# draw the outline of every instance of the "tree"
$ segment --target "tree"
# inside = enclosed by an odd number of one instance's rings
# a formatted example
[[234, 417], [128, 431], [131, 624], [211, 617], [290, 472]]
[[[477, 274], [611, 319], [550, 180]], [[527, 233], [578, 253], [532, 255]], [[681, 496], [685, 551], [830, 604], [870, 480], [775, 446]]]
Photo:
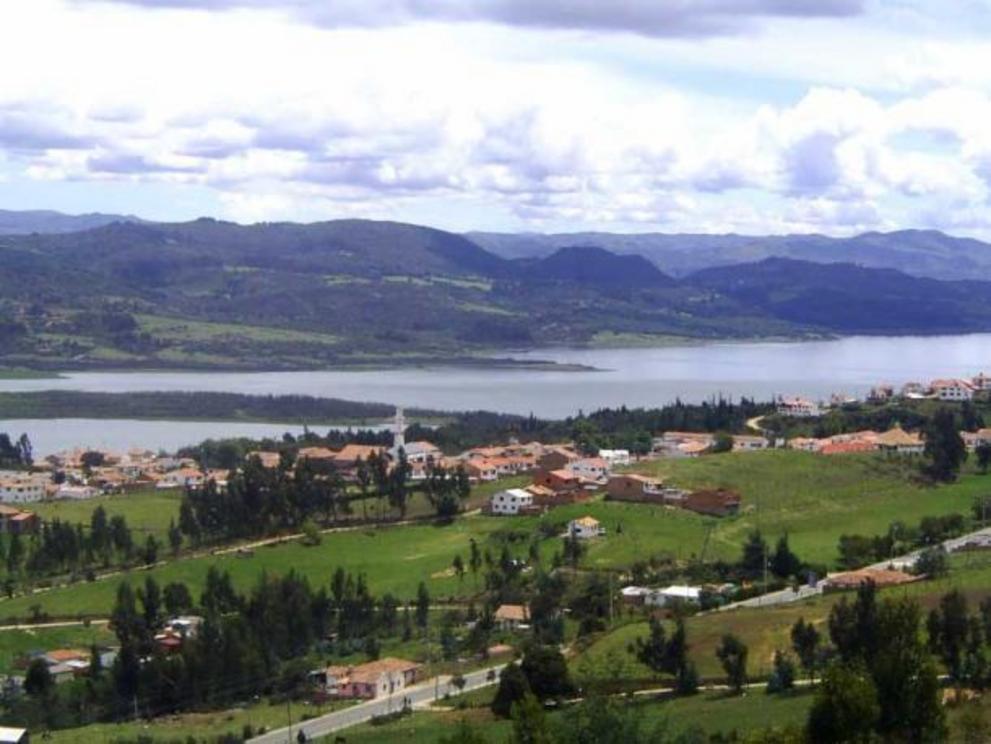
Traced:
[[782, 535], [777, 542], [775, 550], [770, 560], [770, 570], [777, 577], [782, 579], [797, 576], [801, 570], [802, 565], [800, 560], [790, 549], [787, 535]]
[[803, 668], [814, 681], [821, 638], [819, 632], [812, 623], [806, 623], [802, 617], [796, 622], [791, 631], [792, 646]]
[[157, 562], [159, 546], [157, 541], [153, 535], [148, 535], [142, 553], [142, 558], [145, 564], [149, 566], [153, 565]]
[[162, 595], [156, 580], [151, 576], [146, 577], [144, 587], [139, 589], [137, 593], [143, 609], [143, 616], [145, 627], [151, 630], [155, 630], [158, 626], [161, 620]]
[[526, 695], [531, 694], [529, 683], [519, 664], [511, 663], [501, 670], [499, 685], [491, 705], [491, 709], [494, 714], [503, 718], [508, 717], [511, 713], [513, 705], [523, 699]]
[[709, 450], [713, 453], [724, 453], [731, 452], [734, 447], [734, 441], [732, 435], [724, 432], [720, 432], [715, 435], [713, 444]]
[[28, 667], [24, 681], [24, 689], [26, 693], [32, 697], [41, 699], [47, 698], [54, 688], [55, 682], [50, 672], [46, 661], [42, 658], [35, 658]]
[[452, 567], [459, 581], [459, 583], [463, 581], [465, 570], [465, 566], [462, 558], [460, 554], [455, 556], [452, 562]]
[[666, 671], [667, 665], [667, 654], [668, 644], [665, 630], [662, 624], [657, 618], [652, 616], [649, 621], [649, 632], [646, 639], [637, 638], [629, 650], [636, 656], [637, 660], [653, 672], [658, 675]]
[[176, 524], [174, 518], [170, 522], [168, 530], [168, 539], [173, 557], [177, 556], [182, 544], [182, 532]]
[[552, 744], [556, 739], [551, 733], [542, 703], [532, 694], [526, 694], [523, 698], [514, 704], [511, 711], [513, 725], [512, 734], [509, 739], [509, 744]]
[[945, 576], [949, 569], [946, 551], [941, 545], [929, 548], [922, 551], [916, 561], [914, 569], [917, 574], [934, 578]]
[[557, 647], [533, 644], [525, 650], [521, 668], [532, 692], [541, 700], [562, 698], [571, 695], [574, 691], [566, 661]]
[[978, 467], [981, 473], [986, 475], [991, 467], [991, 443], [986, 442], [982, 442], [975, 448], [975, 453], [977, 460]]
[[469, 566], [472, 573], [475, 578], [477, 585], [477, 578], [482, 562], [481, 554], [475, 539], [471, 537], [470, 542]]
[[865, 743], [873, 740], [874, 730], [880, 717], [880, 708], [877, 697], [877, 691], [871, 678], [862, 668], [850, 667], [843, 664], [834, 664], [826, 672], [810, 711], [806, 730], [809, 741], [815, 744]]
[[751, 532], [744, 544], [740, 567], [744, 574], [752, 578], [761, 577], [766, 565], [768, 550], [767, 545], [760, 532], [756, 530]]
[[927, 623], [930, 647], [941, 659], [954, 680], [960, 680], [963, 662], [970, 634], [970, 625], [966, 597], [958, 590], [953, 590], [941, 598], [939, 606], [931, 611]]
[[428, 623], [430, 604], [430, 594], [424, 582], [419, 583], [415, 605], [415, 619], [416, 623], [421, 629], [425, 629]]
[[321, 534], [319, 528], [312, 519], [306, 519], [301, 526], [301, 530], [302, 534], [301, 543], [307, 546], [319, 546], [322, 540]]
[[172, 617], [185, 613], [191, 610], [193, 605], [193, 601], [190, 593], [186, 585], [180, 582], [171, 582], [164, 587], [163, 594], [163, 602], [167, 614]]
[[773, 658], [773, 669], [766, 688], [767, 694], [773, 694], [793, 689], [795, 681], [795, 666], [789, 655], [780, 651], [776, 651]]
[[925, 454], [928, 460], [928, 464], [925, 469], [927, 474], [935, 480], [946, 482], [955, 480], [962, 464], [967, 458], [966, 446], [958, 431], [955, 416], [949, 408], [943, 407], [935, 412], [925, 429]]
[[742, 691], [747, 681], [747, 664], [748, 648], [741, 640], [732, 634], [725, 634], [722, 638], [720, 645], [716, 650], [716, 655], [720, 662], [726, 675], [730, 687], [738, 694]]

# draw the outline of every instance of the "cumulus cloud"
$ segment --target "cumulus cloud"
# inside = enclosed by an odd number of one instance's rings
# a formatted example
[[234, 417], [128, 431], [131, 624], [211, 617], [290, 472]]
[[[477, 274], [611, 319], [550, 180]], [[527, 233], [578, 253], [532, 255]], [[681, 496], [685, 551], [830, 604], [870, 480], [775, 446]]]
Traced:
[[[867, 0], [627, 0], [607, 3], [602, 0], [426, 0], [231, 0], [110, 0], [145, 7], [213, 10], [246, 9], [284, 11], [310, 22], [329, 27], [396, 25], [416, 21], [455, 22], [488, 22], [521, 27], [591, 31], [626, 32], [656, 37], [713, 36], [739, 33], [750, 28], [755, 20], [772, 17], [846, 17], [864, 13]], [[74, 0], [82, 5], [109, 0]]]
[[[569, 28], [594, 28], [604, 2], [519, 3], [508, 0], [462, 4], [422, 2], [280, 3], [298, 16], [330, 7], [353, 27], [363, 12], [399, 25], [369, 28], [314, 27], [266, 12], [200, 13], [192, 7], [272, 9], [276, 2], [143, 2], [174, 9], [160, 14], [125, 4], [27, 0], [19, 12], [0, 16], [0, 68], [26, 70], [0, 89], [0, 155], [7, 173], [35, 179], [128, 183], [214, 194], [226, 216], [238, 219], [322, 218], [344, 215], [397, 218], [476, 228], [467, 215], [497, 214], [505, 226], [554, 229], [601, 227], [707, 231], [848, 231], [916, 223], [932, 210], [971, 226], [991, 190], [991, 86], [959, 85], [876, 91], [845, 84], [791, 83], [786, 95], [764, 95], [767, 67], [739, 57], [753, 95], [682, 81], [654, 50], [699, 50], [724, 62], [741, 39], [666, 40], [594, 35], [594, 40], [567, 38], [566, 54], [537, 29], [524, 34], [496, 25], [402, 25], [401, 19], [489, 20], [537, 28], [562, 26], [565, 4], [574, 11]], [[649, 33], [705, 18], [742, 23], [766, 15], [858, 12], [860, 3], [727, 2], [623, 3], [612, 22]], [[70, 75], [61, 59], [44, 54], [33, 41], [43, 33], [73, 62]], [[772, 34], [765, 56], [792, 49]]]

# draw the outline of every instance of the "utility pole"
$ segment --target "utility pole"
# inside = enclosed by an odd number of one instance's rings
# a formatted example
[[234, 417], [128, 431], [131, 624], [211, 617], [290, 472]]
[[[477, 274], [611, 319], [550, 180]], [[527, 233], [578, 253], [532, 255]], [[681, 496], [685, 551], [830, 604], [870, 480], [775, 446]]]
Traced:
[[293, 744], [292, 733], [291, 703], [291, 698], [287, 695], [286, 703], [287, 707], [288, 731], [287, 736], [287, 740], [288, 744]]

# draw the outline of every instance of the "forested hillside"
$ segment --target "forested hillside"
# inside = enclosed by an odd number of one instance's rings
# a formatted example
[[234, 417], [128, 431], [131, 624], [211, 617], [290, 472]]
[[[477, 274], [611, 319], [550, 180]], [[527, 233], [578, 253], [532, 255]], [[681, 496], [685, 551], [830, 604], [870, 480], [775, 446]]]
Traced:
[[676, 280], [639, 255], [619, 255], [594, 244], [569, 245], [541, 258], [505, 259], [456, 234], [402, 223], [345, 220], [313, 224], [267, 223], [248, 226], [205, 219], [179, 224], [117, 222], [77, 233], [0, 236], [0, 365], [43, 368], [154, 367], [253, 369], [298, 369], [332, 365], [409, 364], [436, 361], [477, 362], [481, 355], [543, 345], [593, 345], [601, 338], [692, 339], [790, 337], [836, 333], [922, 333], [991, 330], [991, 283], [924, 280], [889, 270], [778, 259], [708, 270]]

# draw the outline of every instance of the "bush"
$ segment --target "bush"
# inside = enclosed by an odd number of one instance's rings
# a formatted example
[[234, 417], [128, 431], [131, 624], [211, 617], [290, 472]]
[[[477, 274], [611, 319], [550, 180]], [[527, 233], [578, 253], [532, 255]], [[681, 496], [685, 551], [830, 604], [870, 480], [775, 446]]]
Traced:
[[795, 665], [789, 655], [780, 651], [776, 651], [774, 656], [773, 665], [773, 670], [767, 685], [766, 690], [767, 694], [774, 694], [793, 689], [796, 675], [796, 670]]

